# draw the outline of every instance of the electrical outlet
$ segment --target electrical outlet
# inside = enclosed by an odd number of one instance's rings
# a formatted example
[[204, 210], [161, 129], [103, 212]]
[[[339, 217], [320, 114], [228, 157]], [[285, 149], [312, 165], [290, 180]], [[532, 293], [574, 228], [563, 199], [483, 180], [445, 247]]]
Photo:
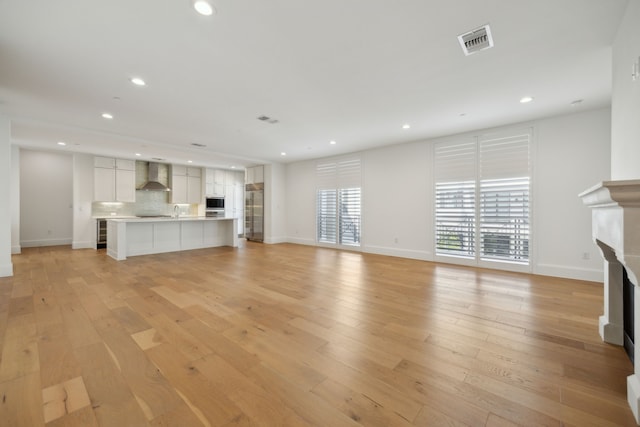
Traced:
[[582, 259], [585, 260], [589, 260], [590, 258], [590, 253], [588, 252], [583, 252], [582, 255]]
[[397, 244], [398, 244], [399, 240], [398, 237], [395, 237], [394, 239], [394, 243]]

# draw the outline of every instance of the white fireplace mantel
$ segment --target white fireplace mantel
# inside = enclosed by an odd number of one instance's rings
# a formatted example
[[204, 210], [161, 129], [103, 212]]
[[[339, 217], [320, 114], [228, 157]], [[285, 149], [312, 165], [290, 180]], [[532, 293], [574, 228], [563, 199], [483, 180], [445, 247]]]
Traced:
[[[612, 344], [623, 345], [623, 295], [622, 288], [623, 266], [626, 270], [629, 278], [636, 288], [634, 296], [634, 330], [640, 332], [640, 292], [638, 278], [640, 274], [640, 180], [627, 180], [623, 181], [605, 181], [579, 194], [585, 204], [592, 209], [592, 237], [600, 249], [604, 259], [604, 315], [599, 318], [599, 331], [603, 340]], [[635, 365], [634, 374], [627, 377], [627, 398], [637, 423], [640, 424], [640, 359]], [[634, 349], [636, 357], [640, 357], [640, 336], [634, 338]]]

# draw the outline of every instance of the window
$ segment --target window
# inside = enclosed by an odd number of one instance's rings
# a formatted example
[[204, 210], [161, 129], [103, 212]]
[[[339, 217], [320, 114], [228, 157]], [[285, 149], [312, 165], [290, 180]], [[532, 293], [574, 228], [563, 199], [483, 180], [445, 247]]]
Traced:
[[316, 166], [317, 188], [316, 223], [318, 243], [333, 244], [352, 246], [360, 246], [361, 234], [361, 193], [360, 180], [361, 170], [360, 159], [342, 159], [340, 160], [330, 160], [319, 162]]
[[531, 130], [525, 132], [503, 135], [486, 135], [463, 141], [435, 144], [435, 219], [436, 255], [455, 256], [480, 261], [499, 261], [529, 265], [530, 219], [530, 150]]
[[435, 186], [435, 211], [436, 225], [435, 229], [436, 245], [436, 254], [450, 255], [471, 258], [475, 258], [476, 212], [476, 142], [472, 140], [448, 144], [439, 144], [435, 146]]

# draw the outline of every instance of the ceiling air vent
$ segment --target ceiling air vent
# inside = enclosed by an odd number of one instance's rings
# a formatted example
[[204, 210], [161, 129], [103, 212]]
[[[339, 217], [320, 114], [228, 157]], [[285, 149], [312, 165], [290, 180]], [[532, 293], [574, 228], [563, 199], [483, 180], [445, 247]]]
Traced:
[[195, 147], [202, 148], [206, 147], [206, 145], [198, 143], [191, 143], [191, 145]]
[[458, 39], [465, 55], [467, 56], [492, 47], [494, 45], [489, 25], [488, 24], [458, 36]]
[[275, 124], [279, 122], [279, 120], [275, 119], [265, 115], [262, 115], [256, 118], [259, 120], [271, 124]]

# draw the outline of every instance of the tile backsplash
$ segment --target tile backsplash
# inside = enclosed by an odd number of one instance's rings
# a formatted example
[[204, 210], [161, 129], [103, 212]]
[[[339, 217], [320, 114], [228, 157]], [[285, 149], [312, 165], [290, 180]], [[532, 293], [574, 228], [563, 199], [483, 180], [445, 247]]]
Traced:
[[[92, 202], [92, 215], [96, 217], [123, 216], [154, 215], [172, 215], [174, 212], [174, 204], [169, 203], [170, 197], [170, 193], [161, 191], [146, 191], [136, 190], [136, 203], [102, 202]], [[180, 216], [198, 216], [198, 204], [178, 204]]]

